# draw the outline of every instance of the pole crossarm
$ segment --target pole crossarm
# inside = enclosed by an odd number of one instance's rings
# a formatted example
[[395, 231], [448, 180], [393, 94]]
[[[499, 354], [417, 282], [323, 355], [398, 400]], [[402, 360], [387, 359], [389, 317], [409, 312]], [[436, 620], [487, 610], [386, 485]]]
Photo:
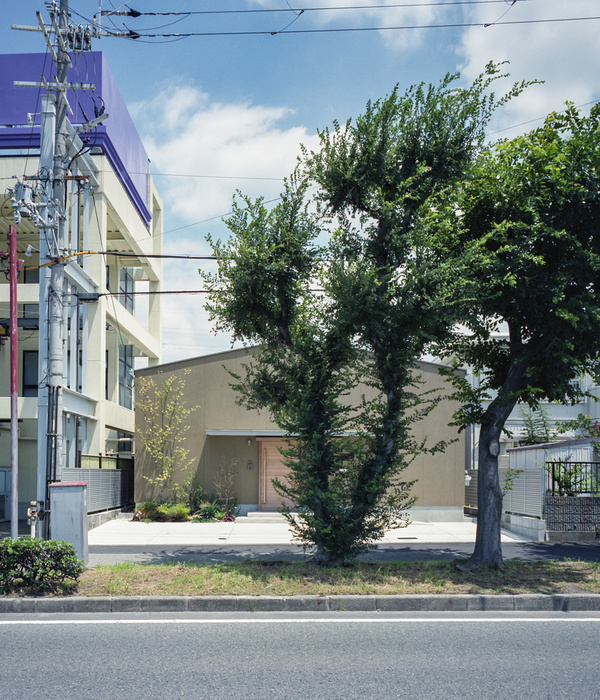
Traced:
[[71, 82], [60, 84], [55, 80], [54, 82], [50, 82], [44, 79], [43, 82], [27, 81], [14, 81], [14, 85], [18, 87], [31, 87], [38, 88], [43, 87], [49, 90], [55, 90], [60, 92], [64, 92], [69, 89], [74, 90], [96, 90], [96, 85], [92, 83], [71, 83]]

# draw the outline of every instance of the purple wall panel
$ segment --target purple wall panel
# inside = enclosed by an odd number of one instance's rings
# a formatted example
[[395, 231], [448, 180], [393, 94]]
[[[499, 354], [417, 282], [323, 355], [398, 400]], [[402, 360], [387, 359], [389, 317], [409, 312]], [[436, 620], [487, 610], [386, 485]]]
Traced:
[[[145, 224], [149, 224], [152, 215], [149, 209], [148, 184], [149, 163], [147, 154], [102, 53], [98, 52], [72, 54], [73, 65], [69, 70], [68, 81], [76, 83], [93, 83], [96, 87], [95, 91], [68, 91], [68, 98], [75, 115], [69, 119], [74, 126], [95, 118], [95, 110], [105, 109], [110, 116], [95, 129], [82, 135], [82, 139], [89, 139], [89, 146], [103, 149]], [[39, 82], [42, 73], [50, 82], [55, 77], [55, 67], [49, 55], [45, 54], [0, 55], [0, 149], [14, 149], [39, 148], [39, 113], [41, 105], [41, 91], [37, 88], [14, 86], [14, 80]], [[28, 125], [28, 113], [37, 113], [35, 119], [36, 127]]]

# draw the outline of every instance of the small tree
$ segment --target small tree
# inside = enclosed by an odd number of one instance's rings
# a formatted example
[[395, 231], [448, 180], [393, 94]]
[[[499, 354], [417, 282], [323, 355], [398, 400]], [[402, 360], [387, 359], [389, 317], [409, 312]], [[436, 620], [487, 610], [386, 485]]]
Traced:
[[535, 445], [548, 443], [555, 439], [560, 433], [560, 426], [552, 426], [549, 411], [542, 406], [539, 406], [534, 410], [529, 407], [521, 407], [519, 411], [522, 420], [525, 433], [519, 440], [519, 445]]
[[238, 460], [232, 456], [223, 455], [221, 463], [217, 471], [214, 482], [217, 495], [225, 511], [226, 515], [235, 515], [238, 501], [236, 492], [238, 473], [239, 475], [238, 464]]
[[[136, 385], [136, 412], [140, 417], [137, 433], [154, 463], [156, 476], [144, 478], [158, 490], [157, 497], [160, 503], [189, 499], [193, 478], [190, 467], [195, 459], [189, 457], [189, 450], [184, 446], [186, 434], [191, 427], [190, 416], [199, 406], [187, 407], [184, 400], [185, 380], [172, 374], [165, 378], [157, 380], [145, 377], [139, 378]], [[183, 478], [179, 484], [176, 479], [176, 474], [182, 474]]]

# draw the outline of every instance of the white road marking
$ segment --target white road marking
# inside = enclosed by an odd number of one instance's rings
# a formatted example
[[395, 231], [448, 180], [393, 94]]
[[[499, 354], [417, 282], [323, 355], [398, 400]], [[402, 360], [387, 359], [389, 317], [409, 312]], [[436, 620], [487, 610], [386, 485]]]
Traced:
[[501, 618], [488, 617], [466, 618], [356, 618], [275, 618], [237, 619], [233, 618], [221, 619], [196, 619], [192, 618], [172, 619], [146, 619], [142, 620], [130, 619], [74, 620], [0, 620], [0, 626], [34, 625], [131, 625], [135, 624], [144, 625], [190, 624], [199, 625], [246, 624], [328, 624], [351, 623], [394, 623], [398, 624], [415, 623], [452, 623], [456, 624], [473, 623], [513, 623], [517, 622], [546, 623], [600, 622], [600, 616], [594, 617], [559, 618], [549, 617], [523, 618], [519, 617]]

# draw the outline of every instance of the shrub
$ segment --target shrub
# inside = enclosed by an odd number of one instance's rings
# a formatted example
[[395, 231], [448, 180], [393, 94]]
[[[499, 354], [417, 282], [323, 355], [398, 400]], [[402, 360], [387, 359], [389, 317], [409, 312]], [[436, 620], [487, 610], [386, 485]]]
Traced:
[[216, 520], [221, 520], [225, 517], [225, 512], [222, 508], [217, 500], [213, 500], [212, 502], [207, 501], [201, 504], [193, 519], [196, 522], [208, 522]]
[[208, 495], [204, 488], [197, 482], [193, 480], [189, 493], [189, 499], [188, 499], [191, 512], [196, 512], [200, 508], [202, 504], [208, 500]]
[[163, 504], [158, 506], [155, 519], [165, 521], [187, 521], [190, 517], [190, 510], [188, 506], [182, 503], [178, 503], [174, 504]]
[[149, 500], [137, 505], [135, 514], [133, 519], [146, 520], [156, 520], [159, 504], [156, 500]]
[[8, 538], [0, 541], [0, 593], [7, 594], [23, 589], [33, 592], [53, 592], [59, 589], [64, 589], [67, 580], [77, 582], [83, 570], [83, 563], [79, 561], [72, 544], [64, 541], [42, 540], [24, 537], [17, 539]]

